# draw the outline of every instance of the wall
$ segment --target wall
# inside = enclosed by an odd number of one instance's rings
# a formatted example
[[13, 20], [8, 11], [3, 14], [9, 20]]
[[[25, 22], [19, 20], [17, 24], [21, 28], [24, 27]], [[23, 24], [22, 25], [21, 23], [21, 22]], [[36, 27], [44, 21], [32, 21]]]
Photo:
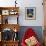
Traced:
[[[42, 18], [44, 17], [43, 14], [43, 8], [42, 4], [43, 0], [37, 0], [39, 1], [35, 0], [30, 0], [32, 1], [28, 0], [20, 0], [22, 1], [18, 0], [17, 1], [18, 4], [16, 5], [20, 7], [19, 14], [20, 15], [19, 18], [19, 24], [22, 26], [43, 26], [44, 23], [43, 22], [44, 19]], [[36, 20], [25, 20], [25, 7], [36, 7]], [[6, 6], [5, 7], [9, 6], [7, 7], [11, 6], [15, 6], [15, 5], [14, 1], [16, 0], [8, 0], [10, 1], [6, 0], [0, 0], [0, 6], [2, 7]], [[10, 20], [10, 19], [9, 18], [9, 20]]]
[[[22, 2], [21, 6], [20, 10], [21, 8], [20, 15], [21, 20], [20, 21], [21, 25], [23, 25], [26, 26], [24, 25], [29, 26], [43, 26], [43, 11], [42, 0], [37, 0], [39, 1], [35, 0], [31, 0], [31, 1], [26, 0]], [[25, 20], [25, 7], [36, 7], [36, 20]], [[26, 2], [26, 3], [25, 4], [25, 2]], [[22, 22], [22, 23], [21, 24], [21, 22]]]

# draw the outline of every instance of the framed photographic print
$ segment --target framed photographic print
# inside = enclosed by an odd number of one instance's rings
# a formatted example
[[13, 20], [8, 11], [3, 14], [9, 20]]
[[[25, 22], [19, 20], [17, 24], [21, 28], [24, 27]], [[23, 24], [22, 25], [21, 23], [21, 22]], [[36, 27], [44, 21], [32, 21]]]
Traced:
[[9, 10], [2, 10], [2, 15], [9, 15]]
[[36, 8], [34, 7], [26, 7], [25, 10], [26, 16], [24, 17], [28, 20], [35, 20], [36, 18]]
[[9, 13], [10, 15], [14, 15], [14, 10], [10, 10]]

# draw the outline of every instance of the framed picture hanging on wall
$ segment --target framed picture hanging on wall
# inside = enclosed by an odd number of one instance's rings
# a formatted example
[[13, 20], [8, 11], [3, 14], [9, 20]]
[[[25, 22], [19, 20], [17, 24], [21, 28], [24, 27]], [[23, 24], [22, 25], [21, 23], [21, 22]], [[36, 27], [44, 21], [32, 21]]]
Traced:
[[35, 20], [36, 18], [36, 8], [34, 7], [26, 7], [25, 9], [25, 13], [26, 15], [25, 16], [26, 20]]

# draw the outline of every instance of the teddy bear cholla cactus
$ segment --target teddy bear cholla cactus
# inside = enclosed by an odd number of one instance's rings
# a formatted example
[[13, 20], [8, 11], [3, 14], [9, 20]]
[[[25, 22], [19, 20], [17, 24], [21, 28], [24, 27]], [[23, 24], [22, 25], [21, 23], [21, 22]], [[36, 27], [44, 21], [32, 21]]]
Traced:
[[38, 43], [37, 39], [33, 36], [25, 40], [25, 42], [27, 45], [28, 46], [34, 46]]

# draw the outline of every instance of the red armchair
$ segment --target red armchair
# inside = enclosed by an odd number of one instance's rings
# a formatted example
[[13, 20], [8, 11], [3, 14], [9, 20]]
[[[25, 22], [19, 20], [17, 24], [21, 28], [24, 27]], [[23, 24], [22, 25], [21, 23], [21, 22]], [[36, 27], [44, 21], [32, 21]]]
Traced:
[[[41, 46], [40, 42], [37, 40], [37, 35], [36, 34], [32, 28], [28, 28], [26, 32], [25, 33], [24, 37], [22, 39], [21, 46]], [[33, 40], [35, 41], [32, 41]], [[31, 45], [31, 43], [32, 43], [32, 44]], [[35, 43], [35, 44], [34, 45], [34, 43]]]

